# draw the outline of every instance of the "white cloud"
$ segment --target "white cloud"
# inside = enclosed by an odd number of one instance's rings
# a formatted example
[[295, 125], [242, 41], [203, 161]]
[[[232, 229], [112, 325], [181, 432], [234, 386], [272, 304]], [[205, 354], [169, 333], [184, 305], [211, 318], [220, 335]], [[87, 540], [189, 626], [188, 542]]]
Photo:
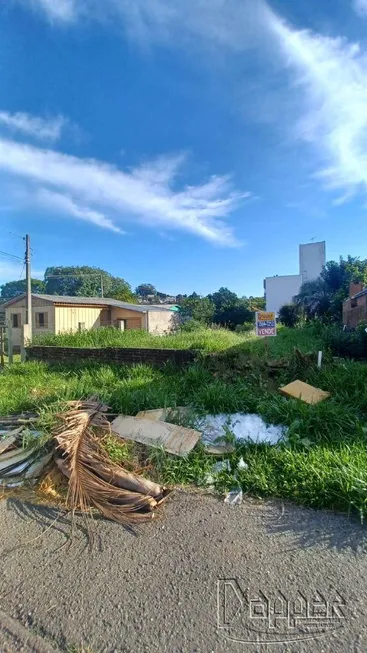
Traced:
[[25, 3], [32, 6], [32, 8], [41, 10], [41, 11], [45, 12], [49, 20], [68, 23], [74, 21], [77, 15], [77, 8], [78, 0], [21, 0]]
[[264, 0], [102, 0], [40, 0], [18, 0], [44, 13], [49, 20], [63, 24], [94, 19], [104, 24], [121, 24], [133, 40], [143, 43], [158, 42], [183, 43], [190, 37], [198, 38], [215, 47], [222, 46], [237, 51], [245, 50], [256, 38], [256, 33], [261, 25], [261, 19], [265, 5]]
[[355, 11], [359, 16], [363, 17], [367, 17], [367, 0], [354, 0], [353, 3], [353, 7]]
[[112, 4], [123, 20], [125, 26], [132, 37], [144, 41], [163, 41], [168, 40], [175, 43], [190, 36], [201, 39], [216, 46], [223, 46], [232, 50], [243, 51], [253, 41], [260, 27], [265, 5], [262, 0], [132, 0], [118, 0]]
[[298, 105], [299, 117], [293, 135], [313, 146], [318, 158], [319, 175], [328, 188], [341, 190], [343, 194], [342, 201], [362, 188], [367, 189], [367, 157], [366, 153], [367, 137], [367, 58], [366, 53], [359, 44], [349, 42], [342, 38], [330, 38], [308, 30], [295, 30], [269, 11], [268, 20], [269, 28], [278, 41], [281, 53], [291, 74], [293, 82], [291, 88], [292, 96], [298, 95], [300, 100]]
[[240, 193], [232, 189], [230, 179], [222, 176], [213, 176], [208, 182], [194, 186], [186, 186], [177, 191], [177, 178], [183, 157], [162, 157], [156, 161], [128, 172], [98, 160], [82, 159], [51, 150], [47, 150], [0, 138], [0, 169], [14, 177], [31, 182], [38, 202], [40, 197], [45, 199], [45, 188], [49, 191], [46, 200], [51, 204], [79, 218], [87, 219], [107, 228], [116, 228], [116, 223], [134, 220], [157, 229], [179, 230], [189, 232], [215, 243], [226, 245], [236, 244], [232, 229], [223, 220], [235, 210], [242, 199], [249, 197], [251, 193]]
[[10, 130], [26, 134], [38, 139], [53, 142], [58, 140], [61, 136], [62, 130], [69, 121], [61, 115], [48, 119], [21, 112], [11, 113], [4, 111], [0, 111], [0, 126], [3, 125]]
[[80, 206], [69, 196], [49, 190], [45, 188], [41, 188], [36, 191], [35, 198], [37, 203], [41, 206], [56, 213], [63, 214], [78, 218], [117, 233], [123, 233], [122, 229], [118, 227], [108, 218], [101, 212]]
[[[17, 262], [7, 261], [0, 258], [0, 285], [8, 282], [25, 278], [25, 268], [21, 261]], [[44, 275], [44, 271], [32, 269], [32, 278], [42, 279]]]

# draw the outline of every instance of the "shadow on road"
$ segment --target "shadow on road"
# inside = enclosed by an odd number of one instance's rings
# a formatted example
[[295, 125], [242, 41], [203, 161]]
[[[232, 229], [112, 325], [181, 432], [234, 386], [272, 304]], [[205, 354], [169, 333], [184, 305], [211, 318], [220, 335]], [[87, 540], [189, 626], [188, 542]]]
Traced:
[[309, 548], [319, 546], [335, 549], [339, 551], [349, 549], [359, 553], [367, 551], [367, 528], [354, 517], [322, 510], [314, 510], [280, 502], [276, 504], [279, 508], [278, 516], [274, 515], [274, 506], [265, 513], [265, 526], [269, 534], [277, 536], [287, 535], [292, 537], [295, 547]]

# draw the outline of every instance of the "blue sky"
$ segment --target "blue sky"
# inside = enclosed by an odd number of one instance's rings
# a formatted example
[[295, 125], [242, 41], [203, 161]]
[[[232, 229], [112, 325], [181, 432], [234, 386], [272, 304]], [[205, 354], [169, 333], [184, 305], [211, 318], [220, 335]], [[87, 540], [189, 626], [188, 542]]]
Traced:
[[[264, 275], [298, 273], [298, 244], [314, 239], [327, 241], [327, 260], [350, 254], [366, 257], [367, 227], [367, 0], [200, 0], [23, 0], [9, 0], [1, 4], [0, 83], [0, 250], [22, 257], [23, 243], [19, 235], [31, 233], [34, 272], [40, 276], [48, 265], [96, 265], [128, 280], [133, 286], [146, 281], [169, 293], [199, 292], [205, 294], [226, 285], [240, 295], [261, 294]], [[0, 256], [0, 283], [23, 275], [20, 261]]]

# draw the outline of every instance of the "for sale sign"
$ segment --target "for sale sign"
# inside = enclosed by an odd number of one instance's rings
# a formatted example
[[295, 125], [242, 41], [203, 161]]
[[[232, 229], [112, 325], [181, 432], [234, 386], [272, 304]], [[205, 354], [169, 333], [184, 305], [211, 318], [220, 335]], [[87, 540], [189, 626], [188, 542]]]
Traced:
[[261, 337], [276, 336], [276, 321], [275, 312], [266, 312], [260, 311], [256, 313], [256, 334]]

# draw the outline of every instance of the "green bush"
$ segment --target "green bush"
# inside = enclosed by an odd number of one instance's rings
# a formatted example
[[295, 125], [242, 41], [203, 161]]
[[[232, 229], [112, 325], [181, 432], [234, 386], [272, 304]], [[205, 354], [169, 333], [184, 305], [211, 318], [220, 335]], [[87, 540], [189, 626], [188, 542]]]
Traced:
[[190, 333], [196, 331], [203, 330], [203, 323], [196, 319], [193, 319], [193, 318], [188, 320], [181, 325], [181, 331], [185, 333]]
[[361, 323], [355, 331], [343, 331], [341, 327], [334, 326], [326, 327], [323, 332], [323, 338], [325, 345], [331, 352], [335, 356], [351, 358], [358, 360], [363, 360], [367, 359], [367, 334], [365, 330], [367, 326], [367, 323]]
[[240, 334], [243, 333], [249, 333], [252, 331], [254, 331], [255, 327], [253, 322], [245, 322], [244, 324], [238, 325], [235, 328], [235, 332]]
[[281, 324], [285, 326], [290, 328], [294, 328], [298, 323], [300, 319], [300, 310], [298, 306], [294, 304], [288, 304], [282, 306], [279, 311], [279, 320]]

